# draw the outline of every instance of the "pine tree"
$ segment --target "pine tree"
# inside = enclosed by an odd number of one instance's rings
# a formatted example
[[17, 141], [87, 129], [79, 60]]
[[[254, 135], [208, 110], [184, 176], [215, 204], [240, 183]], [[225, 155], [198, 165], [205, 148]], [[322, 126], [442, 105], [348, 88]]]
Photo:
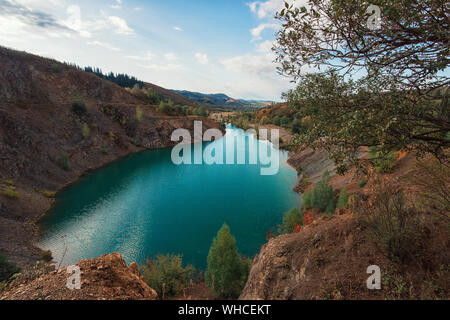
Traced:
[[314, 208], [319, 210], [321, 212], [325, 212], [333, 206], [333, 210], [334, 212], [333, 189], [329, 183], [330, 177], [328, 171], [325, 171], [321, 179], [314, 188], [313, 195], [312, 203]]
[[335, 211], [335, 204], [333, 199], [331, 199], [328, 203], [325, 209], [325, 213], [329, 216], [333, 215]]
[[303, 212], [301, 212], [298, 208], [294, 208], [289, 211], [283, 216], [283, 224], [284, 232], [287, 233], [292, 233], [297, 225], [302, 225], [303, 223], [303, 216], [304, 218]]
[[340, 193], [337, 204], [336, 208], [347, 208], [348, 206], [348, 196], [347, 189], [345, 188], [343, 188]]
[[313, 195], [311, 191], [309, 190], [303, 194], [303, 207], [306, 209], [308, 209], [312, 207], [313, 206], [313, 202], [312, 201]]
[[231, 235], [229, 227], [225, 224], [224, 224], [213, 241], [207, 259], [207, 270], [205, 275], [207, 284], [215, 290], [216, 294], [223, 298], [230, 299], [237, 298], [241, 292], [246, 282], [250, 268], [250, 260], [241, 257], [236, 246], [236, 239]]

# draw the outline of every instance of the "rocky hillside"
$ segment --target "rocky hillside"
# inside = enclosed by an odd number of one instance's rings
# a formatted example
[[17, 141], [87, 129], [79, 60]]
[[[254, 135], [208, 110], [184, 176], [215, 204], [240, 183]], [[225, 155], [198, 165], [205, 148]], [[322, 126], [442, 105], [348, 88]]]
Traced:
[[[448, 225], [435, 213], [433, 208], [425, 209], [419, 218], [420, 222], [414, 227], [421, 233], [414, 238], [415, 257], [414, 261], [400, 262], [389, 257], [378, 244], [384, 239], [370, 237], [367, 224], [362, 223], [363, 219], [357, 212], [355, 203], [365, 203], [368, 209], [384, 205], [374, 198], [375, 179], [368, 178], [367, 186], [359, 184], [362, 178], [354, 169], [343, 176], [336, 175], [333, 163], [324, 151], [306, 150], [290, 154], [289, 163], [296, 168], [301, 168], [299, 184], [295, 187], [298, 191], [310, 189], [317, 182], [324, 171], [328, 170], [332, 176], [330, 183], [336, 194], [345, 187], [354, 200], [349, 209], [338, 209], [335, 215], [329, 217], [314, 210], [307, 211], [314, 221], [309, 225], [303, 226], [299, 232], [279, 236], [271, 239], [261, 249], [254, 259], [248, 280], [240, 298], [244, 300], [279, 299], [425, 299], [448, 298], [450, 285], [449, 280], [450, 243], [448, 235]], [[410, 154], [400, 152], [392, 173], [382, 175], [388, 181], [397, 181], [416, 203], [420, 203], [418, 193], [431, 191], [418, 189], [417, 178], [429, 180], [416, 166], [416, 158]], [[382, 290], [368, 290], [366, 284], [368, 277], [367, 268], [372, 265], [378, 265], [382, 272]], [[368, 153], [362, 149], [360, 156], [366, 157]], [[310, 179], [309, 183], [304, 183], [303, 177]], [[401, 232], [413, 226], [409, 224]], [[369, 214], [363, 210], [359, 214]], [[388, 226], [390, 220], [384, 220]]]
[[[193, 129], [193, 122], [197, 117], [166, 117], [119, 86], [91, 74], [52, 60], [0, 47], [0, 251], [22, 267], [39, 260], [42, 252], [31, 244], [37, 230], [34, 222], [42, 216], [52, 205], [54, 192], [73, 182], [86, 171], [97, 168], [125, 155], [143, 150], [171, 146], [170, 136], [175, 128]], [[215, 122], [202, 118], [204, 129], [218, 126]]]
[[77, 265], [80, 269], [81, 288], [72, 290], [67, 287], [67, 279], [74, 273], [68, 273], [66, 266], [58, 270], [44, 272], [29, 279], [30, 274], [17, 274], [10, 284], [8, 290], [0, 294], [0, 300], [154, 300], [158, 298], [156, 292], [145, 283], [141, 274], [138, 269], [137, 265], [133, 263], [128, 267], [126, 263], [120, 254], [116, 254], [104, 255], [96, 259], [86, 260], [80, 261]]
[[365, 287], [365, 282], [368, 277], [366, 270], [368, 266], [375, 264], [384, 269], [388, 265], [388, 261], [382, 256], [378, 254], [374, 246], [366, 241], [361, 234], [361, 228], [348, 214], [327, 219], [318, 219], [311, 225], [304, 228], [301, 232], [277, 237], [266, 244], [254, 260], [248, 281], [240, 298], [245, 300], [266, 299], [352, 299], [356, 298], [361, 299], [382, 298], [382, 293], [378, 291], [370, 291]]

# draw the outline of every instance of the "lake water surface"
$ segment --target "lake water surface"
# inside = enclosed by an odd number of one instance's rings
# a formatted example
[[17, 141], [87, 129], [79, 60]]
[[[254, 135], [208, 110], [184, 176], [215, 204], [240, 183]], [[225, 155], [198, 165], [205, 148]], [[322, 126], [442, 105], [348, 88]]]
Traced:
[[286, 162], [289, 153], [274, 149], [270, 142], [257, 140], [255, 136], [228, 125], [226, 137], [211, 143], [218, 144], [245, 135], [248, 142], [245, 147], [246, 152], [255, 152], [254, 146], [268, 143], [271, 151], [280, 154], [280, 169], [278, 174], [270, 176], [260, 175], [261, 165], [174, 165], [171, 160], [171, 148], [147, 151], [129, 156], [87, 175], [58, 194], [56, 204], [40, 223], [41, 233], [38, 243], [40, 247], [51, 250], [55, 260], [65, 265], [115, 252], [120, 252], [128, 262], [144, 263], [147, 258], [153, 258], [158, 254], [171, 253], [183, 255], [183, 262], [201, 268], [206, 267], [206, 258], [213, 238], [224, 222], [229, 225], [232, 233], [236, 238], [240, 253], [250, 257], [258, 252], [265, 239], [266, 232], [276, 230], [276, 226], [281, 223], [283, 213], [300, 204], [300, 197], [292, 189], [296, 182], [297, 174]]

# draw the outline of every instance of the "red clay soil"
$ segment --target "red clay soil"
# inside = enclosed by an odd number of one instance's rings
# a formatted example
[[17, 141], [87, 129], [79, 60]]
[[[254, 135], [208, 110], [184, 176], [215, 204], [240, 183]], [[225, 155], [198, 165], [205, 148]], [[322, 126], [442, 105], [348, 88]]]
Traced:
[[57, 271], [52, 271], [30, 281], [24, 280], [19, 277], [10, 286], [7, 291], [0, 295], [0, 300], [153, 300], [157, 299], [157, 293], [145, 283], [138, 269], [136, 264], [132, 263], [129, 268], [119, 253], [104, 255], [97, 259], [85, 260], [81, 261], [76, 265], [80, 267], [81, 275], [81, 288], [72, 290], [68, 289], [67, 284], [67, 279], [72, 275], [67, 273], [67, 268], [63, 267]]

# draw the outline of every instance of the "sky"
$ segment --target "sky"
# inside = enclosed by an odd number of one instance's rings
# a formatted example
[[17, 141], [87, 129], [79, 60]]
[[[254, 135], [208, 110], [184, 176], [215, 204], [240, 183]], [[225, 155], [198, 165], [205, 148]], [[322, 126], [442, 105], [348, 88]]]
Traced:
[[63, 0], [0, 0], [0, 45], [83, 66], [99, 67], [105, 72], [125, 73], [166, 88], [207, 93], [224, 93], [234, 98], [280, 101], [281, 93], [293, 87], [290, 80], [278, 74], [271, 49], [279, 23], [273, 16], [284, 4], [284, 0], [146, 0], [83, 0], [79, 1]]

